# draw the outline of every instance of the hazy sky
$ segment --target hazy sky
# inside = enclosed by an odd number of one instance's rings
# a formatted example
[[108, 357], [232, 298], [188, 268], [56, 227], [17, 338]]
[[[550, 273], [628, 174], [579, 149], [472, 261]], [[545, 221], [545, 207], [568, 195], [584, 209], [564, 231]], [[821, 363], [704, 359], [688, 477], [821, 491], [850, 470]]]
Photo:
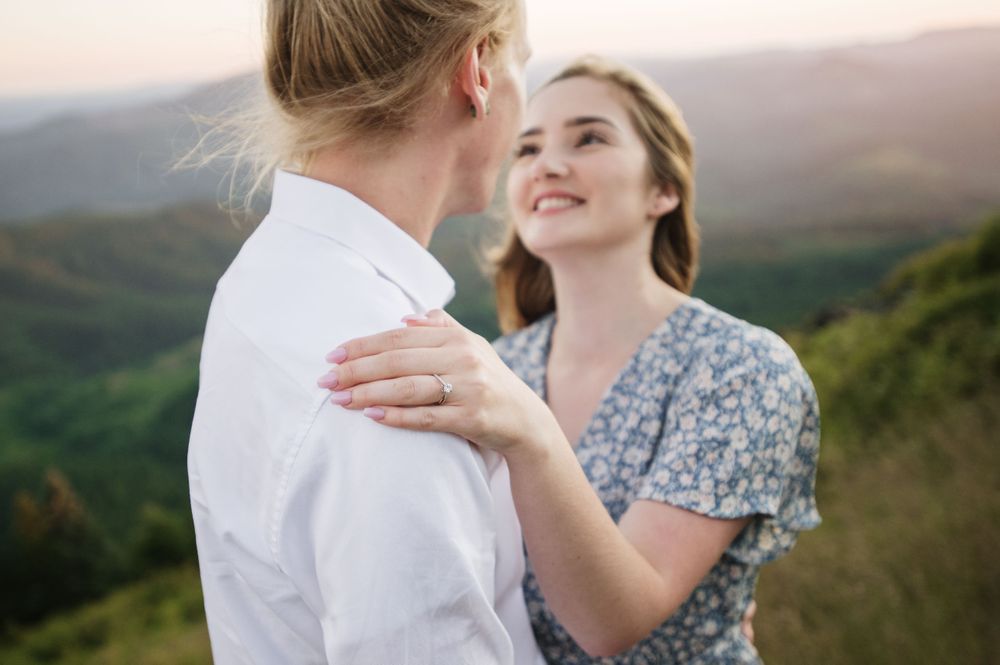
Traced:
[[[0, 96], [116, 89], [140, 85], [210, 80], [246, 70], [255, 65], [260, 48], [259, 0], [56, 0], [40, 3], [12, 0], [0, 0]], [[901, 39], [929, 29], [1000, 23], [1000, 0], [716, 0], [527, 0], [531, 41], [539, 59], [577, 54], [586, 51], [614, 54], [655, 54], [677, 57], [744, 51], [775, 47], [799, 47]]]

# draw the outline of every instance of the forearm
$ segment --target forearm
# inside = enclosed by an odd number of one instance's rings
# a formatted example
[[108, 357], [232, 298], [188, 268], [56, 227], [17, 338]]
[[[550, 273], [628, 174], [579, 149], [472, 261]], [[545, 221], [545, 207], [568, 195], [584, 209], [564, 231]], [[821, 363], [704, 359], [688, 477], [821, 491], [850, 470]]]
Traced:
[[507, 454], [513, 494], [530, 559], [547, 604], [578, 643], [592, 655], [611, 655], [630, 647], [661, 623], [683, 599], [672, 593], [667, 581], [628, 540], [612, 519], [591, 487], [570, 446], [559, 428], [547, 427], [546, 441], [534, 446], [524, 446], [522, 454]]

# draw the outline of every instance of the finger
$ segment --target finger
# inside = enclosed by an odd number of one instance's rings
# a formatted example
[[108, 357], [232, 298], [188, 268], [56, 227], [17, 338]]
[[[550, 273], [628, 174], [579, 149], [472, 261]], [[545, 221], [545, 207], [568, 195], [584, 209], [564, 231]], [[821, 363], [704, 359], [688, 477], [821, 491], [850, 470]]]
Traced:
[[437, 309], [428, 311], [425, 315], [409, 315], [403, 318], [403, 322], [409, 327], [462, 327], [460, 323], [443, 310]]
[[436, 405], [441, 398], [442, 391], [441, 383], [432, 376], [410, 376], [386, 381], [378, 381], [357, 386], [351, 390], [334, 392], [330, 401], [353, 410], [357, 410], [372, 406], [423, 406]]
[[443, 348], [420, 348], [385, 352], [380, 354], [346, 361], [335, 367], [317, 383], [321, 386], [342, 391], [359, 385], [399, 378], [451, 373], [456, 369], [455, 365], [461, 358]]
[[756, 613], [757, 609], [756, 601], [751, 600], [742, 618], [740, 626], [741, 632], [752, 645], [755, 639], [755, 635], [754, 628], [752, 623]]
[[454, 408], [446, 406], [402, 407], [382, 406], [365, 408], [364, 412], [365, 416], [382, 424], [393, 427], [412, 430], [423, 431], [454, 432]]
[[353, 339], [340, 345], [326, 356], [327, 361], [338, 364], [350, 359], [355, 359], [378, 354], [386, 351], [407, 348], [438, 347], [443, 345], [449, 338], [448, 332], [438, 327], [397, 328], [372, 335]]

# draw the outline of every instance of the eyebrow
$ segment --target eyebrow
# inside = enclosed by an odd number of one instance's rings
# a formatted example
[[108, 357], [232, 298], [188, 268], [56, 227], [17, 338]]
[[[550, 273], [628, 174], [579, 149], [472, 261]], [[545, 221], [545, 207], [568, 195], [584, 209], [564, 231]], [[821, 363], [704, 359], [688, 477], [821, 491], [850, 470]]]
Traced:
[[[564, 124], [564, 127], [569, 128], [596, 123], [604, 124], [612, 128], [617, 130], [618, 128], [614, 123], [607, 119], [599, 116], [581, 116], [567, 120]], [[541, 135], [543, 132], [541, 128], [536, 127], [527, 129], [518, 136], [519, 140], [529, 136]]]

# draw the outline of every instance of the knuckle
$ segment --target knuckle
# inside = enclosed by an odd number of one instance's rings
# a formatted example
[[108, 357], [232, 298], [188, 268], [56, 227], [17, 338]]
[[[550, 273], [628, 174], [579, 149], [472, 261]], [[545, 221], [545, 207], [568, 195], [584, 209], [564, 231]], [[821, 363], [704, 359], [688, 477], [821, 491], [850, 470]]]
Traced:
[[432, 409], [423, 409], [418, 416], [418, 424], [421, 429], [432, 429], [436, 423], [436, 417]]
[[399, 375], [403, 373], [403, 359], [396, 353], [389, 352], [384, 357], [385, 368], [388, 373], [395, 376]]
[[470, 382], [470, 387], [480, 393], [484, 392], [489, 386], [489, 382], [485, 371], [478, 367], [474, 372], [472, 372], [469, 378]]
[[407, 329], [406, 328], [392, 329], [386, 333], [387, 342], [392, 346], [399, 346], [404, 342]]
[[464, 347], [459, 351], [458, 360], [463, 366], [472, 368], [477, 366], [478, 357], [473, 348]]
[[349, 358], [353, 358], [362, 357], [368, 354], [368, 350], [370, 345], [366, 338], [361, 338], [353, 340], [344, 346], [347, 349]]
[[417, 387], [415, 381], [411, 378], [402, 379], [398, 384], [398, 388], [403, 398], [407, 400], [411, 400], [415, 398], [417, 394]]
[[485, 431], [486, 423], [486, 418], [482, 411], [477, 409], [469, 417], [469, 423], [473, 431], [478, 432]]

